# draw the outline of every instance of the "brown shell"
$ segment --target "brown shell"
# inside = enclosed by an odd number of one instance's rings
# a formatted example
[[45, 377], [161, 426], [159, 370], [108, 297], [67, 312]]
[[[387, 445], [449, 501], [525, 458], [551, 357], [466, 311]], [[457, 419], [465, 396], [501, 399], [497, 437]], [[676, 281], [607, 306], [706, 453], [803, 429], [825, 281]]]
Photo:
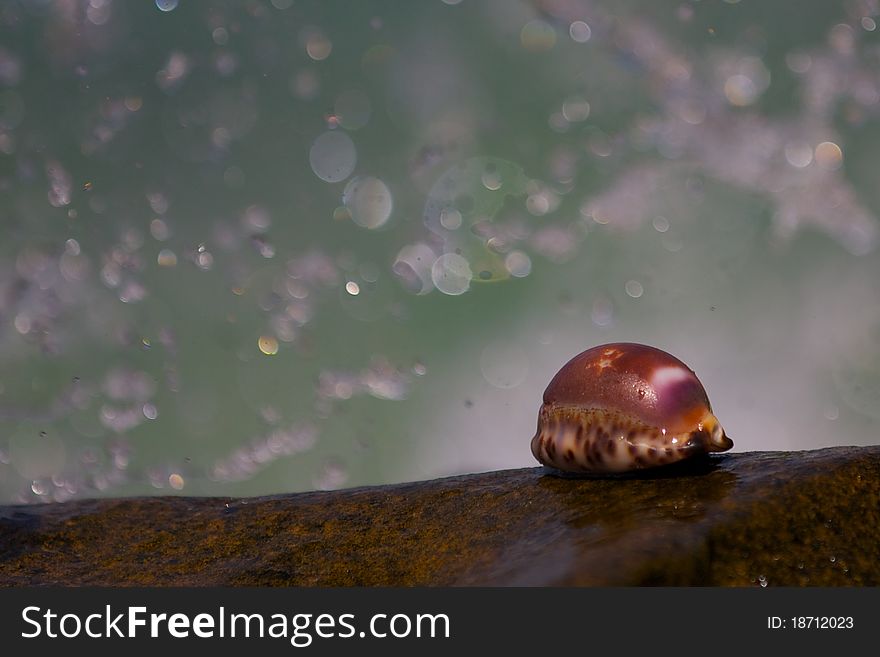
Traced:
[[610, 343], [589, 349], [574, 357], [562, 367], [546, 388], [543, 399], [545, 404], [557, 404], [622, 412], [646, 424], [674, 432], [692, 430], [705, 412], [711, 412], [711, 407], [705, 390], [693, 371], [679, 359], [657, 348], [635, 343]]
[[592, 348], [576, 356], [563, 366], [547, 387], [539, 414], [536, 433], [531, 442], [532, 453], [542, 464], [572, 472], [599, 473], [617, 473], [669, 464], [701, 454], [729, 450], [733, 444], [712, 412], [706, 392], [693, 371], [678, 359], [659, 349], [635, 343], [611, 343]]

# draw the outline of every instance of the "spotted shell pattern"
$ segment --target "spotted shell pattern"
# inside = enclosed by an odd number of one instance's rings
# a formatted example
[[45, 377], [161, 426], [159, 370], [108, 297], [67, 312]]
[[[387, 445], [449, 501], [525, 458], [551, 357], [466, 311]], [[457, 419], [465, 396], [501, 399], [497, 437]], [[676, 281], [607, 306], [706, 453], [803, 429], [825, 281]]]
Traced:
[[539, 414], [537, 431], [531, 443], [532, 454], [543, 464], [563, 471], [586, 473], [620, 473], [668, 464], [701, 454], [728, 450], [734, 445], [713, 414], [706, 392], [693, 371], [678, 359], [659, 349], [635, 343], [613, 343], [594, 347], [576, 356], [563, 366], [547, 387]]

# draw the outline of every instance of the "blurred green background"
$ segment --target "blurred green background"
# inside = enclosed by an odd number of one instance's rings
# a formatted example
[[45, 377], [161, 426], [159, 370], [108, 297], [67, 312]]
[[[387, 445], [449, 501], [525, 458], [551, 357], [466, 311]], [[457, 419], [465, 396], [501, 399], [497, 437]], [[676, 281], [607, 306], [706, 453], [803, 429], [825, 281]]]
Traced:
[[603, 341], [634, 340], [665, 348], [696, 369], [737, 450], [778, 450], [876, 442], [880, 410], [880, 319], [877, 158], [880, 147], [880, 45], [876, 2], [594, 2], [585, 0], [229, 1], [46, 0], [0, 4], [0, 503], [141, 494], [249, 495], [391, 482], [534, 464], [528, 448], [543, 389], [561, 364], [580, 351]]

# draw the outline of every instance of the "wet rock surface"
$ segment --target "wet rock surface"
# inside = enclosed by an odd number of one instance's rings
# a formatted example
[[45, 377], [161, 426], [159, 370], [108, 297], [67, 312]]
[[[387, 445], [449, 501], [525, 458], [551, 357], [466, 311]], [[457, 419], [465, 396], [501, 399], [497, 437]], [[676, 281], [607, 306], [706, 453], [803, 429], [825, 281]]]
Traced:
[[846, 447], [803, 452], [762, 452], [722, 455], [640, 476], [598, 479], [563, 478], [539, 467], [502, 471], [388, 486], [243, 499], [167, 497], [81, 501], [54, 505], [0, 507], [0, 585], [246, 585], [250, 586], [499, 585], [880, 585], [880, 447]]

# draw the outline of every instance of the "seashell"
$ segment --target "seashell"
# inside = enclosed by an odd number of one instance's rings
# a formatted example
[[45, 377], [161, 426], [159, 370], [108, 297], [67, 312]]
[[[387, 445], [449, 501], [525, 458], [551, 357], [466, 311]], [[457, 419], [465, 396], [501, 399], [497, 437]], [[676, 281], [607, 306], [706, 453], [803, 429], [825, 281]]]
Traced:
[[693, 371], [677, 358], [654, 347], [633, 343], [611, 343], [589, 349], [576, 356], [563, 366], [546, 388], [538, 418], [537, 431], [531, 443], [532, 453], [541, 464], [569, 472], [590, 473], [621, 473], [669, 464], [698, 455], [729, 450], [734, 445], [714, 415], [705, 390]]

